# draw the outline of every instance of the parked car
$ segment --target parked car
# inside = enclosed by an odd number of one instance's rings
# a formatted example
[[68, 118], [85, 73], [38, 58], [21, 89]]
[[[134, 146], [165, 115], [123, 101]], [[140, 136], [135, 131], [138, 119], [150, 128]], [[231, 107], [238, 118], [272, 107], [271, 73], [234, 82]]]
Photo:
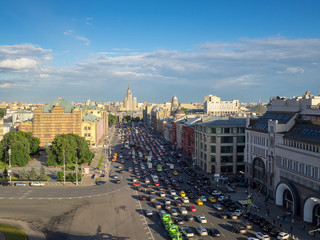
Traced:
[[30, 186], [40, 186], [38, 187], [43, 186], [44, 186], [44, 183], [42, 182], [32, 182], [31, 181]]
[[16, 181], [15, 186], [27, 186], [27, 184], [23, 182], [17, 182]]
[[207, 223], [207, 221], [205, 217], [206, 216], [196, 216], [197, 221], [201, 223]]
[[213, 204], [213, 206], [216, 210], [221, 211], [223, 210], [222, 205], [220, 204]]
[[187, 213], [187, 209], [184, 207], [180, 207], [179, 210], [182, 215], [186, 215]]
[[190, 238], [190, 237], [194, 237], [194, 234], [192, 230], [190, 229], [192, 228], [187, 227], [183, 227], [182, 226], [181, 231], [185, 237]]
[[207, 236], [208, 234], [207, 230], [205, 230], [207, 229], [201, 226], [197, 226], [199, 227], [196, 227], [196, 230], [200, 236]]
[[220, 237], [221, 235], [220, 231], [219, 230], [215, 228], [212, 228], [208, 230], [209, 234], [210, 235], [214, 237]]
[[278, 240], [285, 240], [290, 239], [290, 235], [288, 233], [284, 232], [280, 232], [277, 237]]
[[[96, 185], [102, 185], [106, 183], [106, 181], [102, 181], [101, 179], [100, 181], [96, 181]], [[33, 185], [30, 185], [33, 186]], [[41, 185], [44, 186], [44, 185]], [[120, 180], [118, 179], [120, 181]], [[32, 183], [31, 183], [32, 184]], [[42, 183], [43, 184], [43, 183]]]
[[147, 209], [145, 210], [146, 216], [150, 217], [153, 216], [153, 211], [151, 209]]
[[188, 214], [184, 216], [184, 220], [187, 222], [192, 222], [194, 219], [192, 215], [190, 214]]
[[260, 232], [255, 232], [254, 234], [256, 238], [258, 238], [260, 240], [270, 240], [270, 237], [266, 234], [264, 234]]

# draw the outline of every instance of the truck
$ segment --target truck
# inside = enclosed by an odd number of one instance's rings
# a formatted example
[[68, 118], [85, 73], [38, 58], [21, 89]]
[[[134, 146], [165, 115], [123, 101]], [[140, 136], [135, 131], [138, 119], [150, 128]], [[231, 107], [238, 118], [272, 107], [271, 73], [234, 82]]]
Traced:
[[148, 168], [151, 169], [152, 169], [152, 163], [150, 162], [148, 162]]
[[171, 170], [174, 169], [174, 164], [169, 164], [169, 167]]
[[161, 216], [162, 222], [166, 230], [168, 230], [170, 237], [173, 240], [182, 240], [182, 238], [181, 234], [177, 225], [173, 224], [173, 222], [170, 214], [162, 214], [162, 218]]
[[162, 165], [158, 164], [156, 168], [158, 172], [161, 172], [162, 170]]

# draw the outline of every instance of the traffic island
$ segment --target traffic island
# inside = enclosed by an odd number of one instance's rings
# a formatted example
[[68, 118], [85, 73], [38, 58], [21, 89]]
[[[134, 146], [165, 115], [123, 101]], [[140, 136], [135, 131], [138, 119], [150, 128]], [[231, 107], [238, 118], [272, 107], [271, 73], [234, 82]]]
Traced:
[[26, 234], [25, 232], [18, 228], [7, 224], [4, 224], [0, 223], [0, 233], [4, 236], [6, 240], [29, 240], [29, 238]]

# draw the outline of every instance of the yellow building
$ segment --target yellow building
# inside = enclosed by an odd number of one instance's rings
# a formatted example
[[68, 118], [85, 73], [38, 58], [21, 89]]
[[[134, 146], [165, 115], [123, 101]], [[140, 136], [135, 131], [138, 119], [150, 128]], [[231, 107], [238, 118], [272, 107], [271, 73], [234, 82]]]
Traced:
[[82, 132], [81, 136], [84, 137], [88, 144], [91, 148], [95, 148], [97, 143], [97, 136], [96, 132], [97, 128], [96, 123], [97, 125], [98, 118], [90, 113], [83, 117], [82, 124]]
[[40, 146], [50, 145], [54, 139], [56, 135], [60, 134], [64, 134], [73, 133], [81, 136], [82, 112], [78, 109], [71, 103], [60, 98], [56, 101], [53, 101], [46, 105], [42, 108], [38, 108], [34, 110], [34, 114], [32, 123], [28, 122], [20, 123], [19, 130], [27, 132], [32, 132], [34, 136], [40, 138]]

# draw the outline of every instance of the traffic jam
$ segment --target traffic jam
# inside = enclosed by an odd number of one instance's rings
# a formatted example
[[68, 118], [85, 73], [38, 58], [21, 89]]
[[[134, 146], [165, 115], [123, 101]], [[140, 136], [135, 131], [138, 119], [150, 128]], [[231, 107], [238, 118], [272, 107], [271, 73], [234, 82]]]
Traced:
[[[149, 225], [153, 223], [155, 235], [159, 235], [166, 239], [212, 239], [218, 237], [229, 239], [246, 239], [250, 240], [263, 239], [289, 239], [289, 235], [284, 233], [253, 211], [248, 211], [246, 207], [232, 200], [228, 194], [224, 194], [209, 177], [194, 166], [174, 149], [173, 145], [165, 140], [162, 136], [154, 134], [149, 130], [140, 125], [129, 127], [124, 125], [118, 127], [118, 134], [121, 144], [118, 154], [119, 162], [123, 164], [118, 166], [121, 171], [127, 171], [131, 174], [129, 184], [137, 193], [136, 198], [140, 201], [142, 210], [141, 214], [145, 216]], [[243, 176], [229, 178], [230, 182], [240, 183], [245, 186]], [[114, 174], [114, 182], [119, 183], [118, 175]]]

